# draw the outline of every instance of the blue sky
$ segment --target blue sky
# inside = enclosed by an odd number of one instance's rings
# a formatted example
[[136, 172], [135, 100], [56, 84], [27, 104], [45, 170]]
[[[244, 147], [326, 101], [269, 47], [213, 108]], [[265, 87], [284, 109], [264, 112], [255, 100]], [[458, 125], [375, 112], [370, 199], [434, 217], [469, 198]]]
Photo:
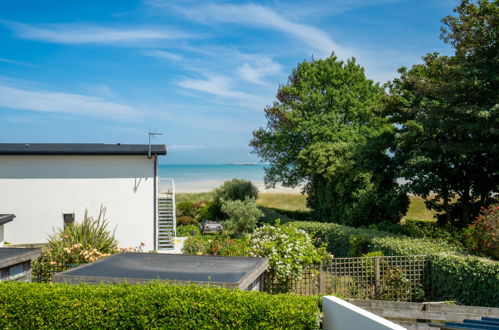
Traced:
[[162, 163], [207, 163], [252, 162], [257, 160], [247, 146], [253, 130], [265, 124], [264, 106], [272, 103], [279, 84], [285, 83], [292, 69], [302, 60], [327, 57], [333, 50], [342, 60], [354, 56], [366, 69], [367, 76], [375, 81], [384, 82], [396, 76], [397, 68], [421, 62], [421, 56], [434, 50], [447, 55], [451, 50], [439, 40], [440, 19], [451, 13], [458, 0], [411, 0], [251, 1], [118, 1], [0, 0], [0, 142], [41, 142], [146, 143], [148, 130], [152, 129], [163, 133], [154, 142], [167, 144], [170, 154], [162, 159]]

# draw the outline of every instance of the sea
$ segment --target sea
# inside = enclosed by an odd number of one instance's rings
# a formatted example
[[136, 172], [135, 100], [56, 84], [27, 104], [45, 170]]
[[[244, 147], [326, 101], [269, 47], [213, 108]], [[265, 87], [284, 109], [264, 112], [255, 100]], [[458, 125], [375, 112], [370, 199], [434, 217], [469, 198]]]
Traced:
[[225, 181], [235, 178], [239, 178], [251, 181], [258, 186], [263, 186], [264, 178], [264, 169], [266, 165], [262, 164], [188, 164], [182, 165], [174, 164], [158, 164], [159, 178], [169, 178], [174, 179], [176, 190], [179, 192], [196, 192], [209, 191], [221, 185]]

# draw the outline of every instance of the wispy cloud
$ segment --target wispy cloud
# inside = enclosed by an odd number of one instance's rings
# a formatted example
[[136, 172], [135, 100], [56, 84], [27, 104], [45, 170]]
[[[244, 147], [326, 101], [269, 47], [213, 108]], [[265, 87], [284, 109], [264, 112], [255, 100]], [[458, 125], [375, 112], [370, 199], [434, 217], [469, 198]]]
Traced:
[[173, 61], [177, 61], [182, 60], [183, 57], [181, 55], [161, 50], [144, 50], [140, 53], [146, 56], [153, 57], [163, 60]]
[[275, 62], [271, 58], [265, 57], [261, 57], [252, 63], [246, 62], [238, 68], [238, 72], [243, 79], [254, 84], [267, 85], [263, 78], [270, 75], [274, 75], [280, 73], [282, 68], [280, 64]]
[[5, 58], [0, 58], [0, 62], [11, 64], [26, 66], [36, 66], [30, 63], [19, 61], [9, 59]]
[[185, 78], [179, 81], [178, 85], [185, 88], [206, 93], [221, 97], [240, 99], [248, 100], [254, 98], [251, 94], [233, 89], [233, 81], [228, 77], [217, 75], [207, 75], [206, 79], [201, 79]]
[[39, 90], [28, 90], [0, 84], [0, 107], [23, 110], [27, 110], [45, 112], [55, 112], [84, 115], [113, 118], [119, 120], [129, 120], [138, 115], [138, 111], [131, 106], [124, 104], [113, 102], [100, 97], [96, 97], [77, 94]]
[[168, 147], [168, 149], [173, 150], [187, 150], [204, 149], [209, 148], [209, 146], [205, 145], [172, 145]]
[[0, 21], [14, 31], [15, 35], [19, 38], [52, 43], [67, 44], [124, 44], [137, 43], [149, 41], [175, 39], [180, 39], [192, 37], [192, 35], [183, 32], [162, 27], [134, 26], [114, 27], [72, 23], [50, 24], [44, 24], [36, 25], [4, 21]]
[[[220, 23], [228, 23], [248, 25], [264, 28], [273, 29], [287, 34], [299, 40], [314, 50], [320, 52], [316, 55], [323, 56], [327, 56], [333, 51], [341, 57], [345, 58], [354, 55], [351, 50], [341, 46], [334, 42], [327, 33], [315, 27], [305, 24], [295, 22], [274, 10], [264, 6], [253, 4], [247, 4], [243, 5], [211, 5], [187, 7], [172, 7], [188, 18], [205, 24]], [[171, 5], [167, 3], [159, 1], [150, 2], [151, 5], [171, 9]]]

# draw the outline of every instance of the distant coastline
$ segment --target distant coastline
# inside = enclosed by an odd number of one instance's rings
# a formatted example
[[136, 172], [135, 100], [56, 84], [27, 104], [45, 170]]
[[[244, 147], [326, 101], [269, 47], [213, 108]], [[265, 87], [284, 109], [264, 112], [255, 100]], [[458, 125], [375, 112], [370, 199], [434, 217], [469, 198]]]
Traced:
[[265, 164], [251, 163], [234, 163], [232, 164], [173, 164], [169, 165], [163, 164], [158, 165], [159, 174], [160, 178], [174, 178], [177, 192], [204, 192], [213, 190], [224, 182], [233, 178], [239, 178], [251, 181], [258, 187], [259, 191], [263, 192], [300, 193], [300, 188], [295, 189], [291, 188], [278, 187], [269, 189], [265, 188], [264, 180], [265, 170]]

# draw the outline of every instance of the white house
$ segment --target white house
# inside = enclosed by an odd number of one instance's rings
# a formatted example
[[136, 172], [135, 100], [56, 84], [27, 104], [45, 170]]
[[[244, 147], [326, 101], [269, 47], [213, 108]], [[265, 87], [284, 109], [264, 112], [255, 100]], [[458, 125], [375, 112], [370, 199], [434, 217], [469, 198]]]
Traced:
[[[97, 217], [102, 204], [106, 209], [106, 218], [109, 222], [109, 228], [113, 230], [122, 247], [139, 246], [141, 242], [145, 243], [144, 251], [157, 250], [162, 247], [161, 242], [161, 218], [162, 210], [157, 209], [166, 202], [159, 197], [159, 184], [157, 167], [158, 156], [166, 154], [166, 145], [151, 145], [119, 144], [0, 144], [0, 212], [15, 215], [17, 219], [4, 228], [4, 240], [14, 244], [46, 242], [49, 234], [69, 223], [82, 220], [86, 209], [90, 216]], [[174, 199], [172, 194], [168, 203], [169, 228], [168, 235], [171, 236], [174, 229]]]

